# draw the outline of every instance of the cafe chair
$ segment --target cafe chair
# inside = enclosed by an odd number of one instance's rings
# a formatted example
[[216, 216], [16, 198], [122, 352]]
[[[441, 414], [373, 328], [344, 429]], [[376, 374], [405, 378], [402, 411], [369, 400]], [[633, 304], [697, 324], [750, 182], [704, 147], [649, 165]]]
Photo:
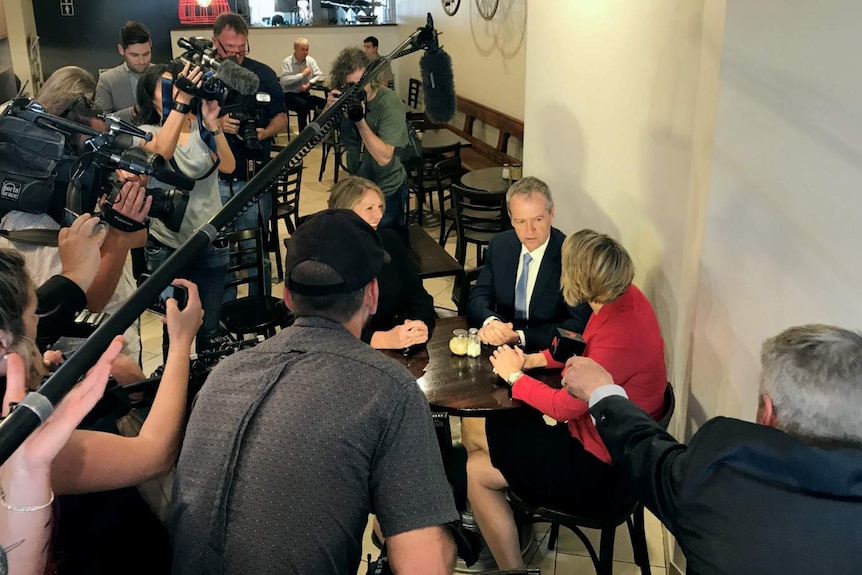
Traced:
[[250, 295], [223, 303], [221, 310], [221, 323], [226, 330], [241, 339], [247, 334], [259, 334], [269, 338], [274, 335], [276, 327], [285, 323], [284, 312], [279, 310], [279, 303], [281, 299], [267, 295], [272, 286], [266, 286], [270, 279], [265, 276], [264, 259], [268, 257], [264, 249], [263, 233], [260, 227], [226, 233], [223, 237], [228, 241], [230, 253], [228, 265], [225, 276], [225, 288], [243, 285], [257, 288], [256, 295]]
[[328, 157], [331, 153], [333, 157], [333, 166], [334, 172], [333, 183], [337, 183], [339, 178], [339, 171], [342, 167], [342, 159], [344, 149], [340, 141], [340, 130], [331, 130], [328, 136], [322, 141], [322, 154], [318, 181], [321, 182], [325, 171]]
[[[513, 490], [509, 490], [509, 500], [518, 521], [529, 523], [551, 522], [551, 527], [548, 537], [548, 549], [553, 550], [559, 536], [559, 529], [561, 525], [566, 527], [582, 541], [588, 552], [598, 575], [613, 575], [613, 552], [616, 530], [619, 525], [626, 523], [630, 535], [635, 563], [639, 566], [642, 575], [650, 575], [651, 572], [646, 541], [643, 504], [632, 498], [625, 483], [619, 482], [617, 500], [610, 507], [603, 516], [578, 515], [532, 504], [523, 500]], [[672, 385], [668, 382], [664, 395], [664, 403], [661, 415], [655, 420], [663, 429], [667, 429], [675, 409], [675, 397]], [[581, 529], [582, 527], [600, 530], [599, 554]]]
[[267, 243], [267, 249], [275, 254], [278, 277], [284, 278], [283, 261], [281, 250], [281, 242], [279, 238], [279, 222], [283, 221], [289, 234], [293, 235], [299, 223], [299, 209], [303, 167], [303, 162], [291, 169], [286, 168], [279, 173], [271, 186], [272, 202], [272, 211], [269, 224], [270, 234]]
[[457, 312], [459, 316], [466, 316], [470, 292], [475, 285], [484, 266], [480, 266], [465, 271], [464, 275], [456, 276], [453, 286], [452, 295], [452, 300], [456, 305]]
[[453, 206], [455, 213], [457, 239], [456, 258], [461, 265], [465, 265], [467, 244], [471, 243], [476, 245], [476, 265], [482, 265], [484, 259], [484, 249], [495, 235], [509, 228], [509, 221], [506, 210], [505, 199], [505, 193], [492, 193], [472, 189], [453, 182], [450, 187]]
[[438, 201], [440, 224], [440, 231], [439, 244], [444, 247], [449, 236], [455, 229], [456, 225], [455, 216], [455, 211], [451, 197], [451, 183], [459, 183], [463, 172], [460, 155], [443, 159], [434, 164], [434, 175]]
[[[434, 153], [429, 153], [423, 149], [422, 159], [409, 168], [410, 175], [409, 186], [409, 193], [416, 195], [417, 223], [423, 226], [423, 205], [427, 200], [431, 213], [434, 213], [433, 196], [434, 191], [440, 192], [439, 188], [440, 184], [436, 178], [435, 165], [443, 160], [453, 158], [458, 158], [458, 164], [460, 168], [460, 156], [461, 146], [460, 141], [448, 146], [436, 148]], [[446, 190], [451, 184], [451, 178], [443, 181]]]
[[420, 90], [423, 83], [419, 80], [414, 78], [409, 78], [408, 89], [407, 106], [414, 108], [418, 108]]

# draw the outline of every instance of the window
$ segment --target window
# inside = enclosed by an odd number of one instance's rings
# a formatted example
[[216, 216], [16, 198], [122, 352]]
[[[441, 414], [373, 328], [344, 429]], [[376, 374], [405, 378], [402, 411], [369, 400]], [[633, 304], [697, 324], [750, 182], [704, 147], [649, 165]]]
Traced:
[[315, 23], [315, 7], [319, 5], [321, 14], [317, 15], [317, 25], [348, 25], [368, 23], [394, 23], [395, 19], [394, 5], [396, 0], [322, 0], [318, 2], [314, 0], [238, 0], [238, 10], [242, 10], [245, 3], [251, 26], [305, 26]]

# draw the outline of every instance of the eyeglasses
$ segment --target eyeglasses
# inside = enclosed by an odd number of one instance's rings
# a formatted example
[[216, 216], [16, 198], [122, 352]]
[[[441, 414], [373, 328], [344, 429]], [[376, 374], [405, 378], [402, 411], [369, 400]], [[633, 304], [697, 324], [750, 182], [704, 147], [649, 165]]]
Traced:
[[228, 49], [220, 40], [216, 35], [215, 39], [219, 46], [226, 56], [235, 55], [244, 55], [250, 52], [250, 43], [246, 40], [244, 47], [240, 49]]
[[74, 110], [78, 105], [82, 104], [88, 109], [92, 109], [93, 103], [86, 93], [82, 93], [68, 104], [59, 115], [59, 117], [64, 118]]

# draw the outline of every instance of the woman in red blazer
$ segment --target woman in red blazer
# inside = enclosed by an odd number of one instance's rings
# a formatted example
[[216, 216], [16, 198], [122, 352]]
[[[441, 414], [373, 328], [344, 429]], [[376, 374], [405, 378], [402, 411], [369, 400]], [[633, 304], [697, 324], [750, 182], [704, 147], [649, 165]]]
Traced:
[[[552, 359], [549, 353], [525, 354], [518, 348], [503, 346], [490, 358], [495, 370], [512, 388], [512, 396], [534, 408], [515, 409], [487, 419], [488, 450], [471, 451], [468, 463], [468, 494], [476, 520], [500, 569], [524, 568], [514, 519], [506, 499], [506, 490], [511, 486], [519, 496], [530, 502], [573, 512], [596, 512], [606, 508], [608, 500], [617, 492], [618, 477], [590, 416], [587, 403], [524, 374], [523, 370], [541, 367], [564, 367]], [[632, 284], [634, 267], [627, 251], [610, 237], [590, 230], [583, 230], [568, 237], [563, 244], [561, 288], [567, 304], [587, 301], [594, 311], [582, 335], [587, 345], [584, 354], [601, 364], [627, 392], [632, 401], [655, 417], [661, 412], [666, 380], [663, 343], [653, 309], [640, 290]], [[542, 413], [561, 423], [555, 426], [546, 425]]]

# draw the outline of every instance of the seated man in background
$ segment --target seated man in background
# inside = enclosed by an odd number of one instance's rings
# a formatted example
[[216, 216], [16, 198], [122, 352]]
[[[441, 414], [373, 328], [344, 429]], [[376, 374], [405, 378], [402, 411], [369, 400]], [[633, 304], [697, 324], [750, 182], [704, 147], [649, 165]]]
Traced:
[[825, 325], [806, 325], [788, 329], [764, 343], [761, 354], [762, 369], [757, 424], [717, 416], [703, 424], [687, 446], [679, 443], [630, 400], [608, 372], [589, 358], [574, 357], [568, 361], [564, 384], [569, 393], [588, 402], [599, 433], [616, 466], [631, 480], [636, 496], [665, 524], [680, 544], [691, 573], [856, 573], [862, 545], [859, 529], [862, 519], [862, 368], [862, 333]]
[[152, 43], [149, 31], [145, 25], [139, 22], [129, 21], [120, 29], [120, 42], [116, 47], [124, 60], [122, 64], [100, 73], [96, 87], [95, 102], [105, 113], [111, 113], [128, 122], [136, 122], [135, 95], [138, 81], [141, 75], [148, 70], [151, 65]]
[[535, 177], [527, 177], [511, 185], [506, 196], [507, 206], [513, 229], [498, 234], [490, 242], [483, 267], [475, 287], [471, 290], [468, 305], [468, 319], [470, 324], [480, 327], [479, 336], [483, 343], [496, 346], [507, 344], [520, 346], [529, 351], [539, 351], [550, 346], [557, 327], [561, 326], [581, 334], [592, 312], [586, 302], [570, 308], [566, 303], [560, 290], [561, 260], [561, 247], [566, 235], [552, 226], [554, 218], [554, 202], [547, 184]]
[[301, 131], [306, 127], [309, 116], [312, 110], [322, 111], [327, 101], [322, 98], [309, 93], [309, 88], [314, 84], [324, 80], [324, 75], [313, 57], [309, 56], [309, 41], [305, 38], [299, 37], [294, 42], [294, 53], [282, 61], [282, 74], [280, 78], [281, 87], [284, 92], [285, 104], [286, 109], [297, 112], [299, 131]]
[[[367, 36], [363, 42], [363, 51], [370, 57], [372, 61], [381, 58], [378, 51], [379, 47], [379, 40], [374, 36]], [[394, 90], [394, 76], [391, 69], [391, 65], [387, 65], [385, 69], [378, 74], [378, 81], [382, 84]]]
[[318, 573], [354, 575], [359, 567], [363, 533], [370, 513], [375, 513], [382, 527], [393, 572], [415, 574], [452, 573], [455, 545], [443, 525], [459, 519], [444, 471], [426, 399], [407, 369], [360, 341], [361, 330], [378, 306], [378, 275], [387, 257], [379, 235], [357, 215], [348, 210], [327, 210], [312, 217], [290, 237], [285, 264], [285, 302], [297, 318], [295, 324], [265, 342], [224, 359], [213, 370], [198, 397], [190, 419], [177, 469], [174, 496], [174, 573]]

